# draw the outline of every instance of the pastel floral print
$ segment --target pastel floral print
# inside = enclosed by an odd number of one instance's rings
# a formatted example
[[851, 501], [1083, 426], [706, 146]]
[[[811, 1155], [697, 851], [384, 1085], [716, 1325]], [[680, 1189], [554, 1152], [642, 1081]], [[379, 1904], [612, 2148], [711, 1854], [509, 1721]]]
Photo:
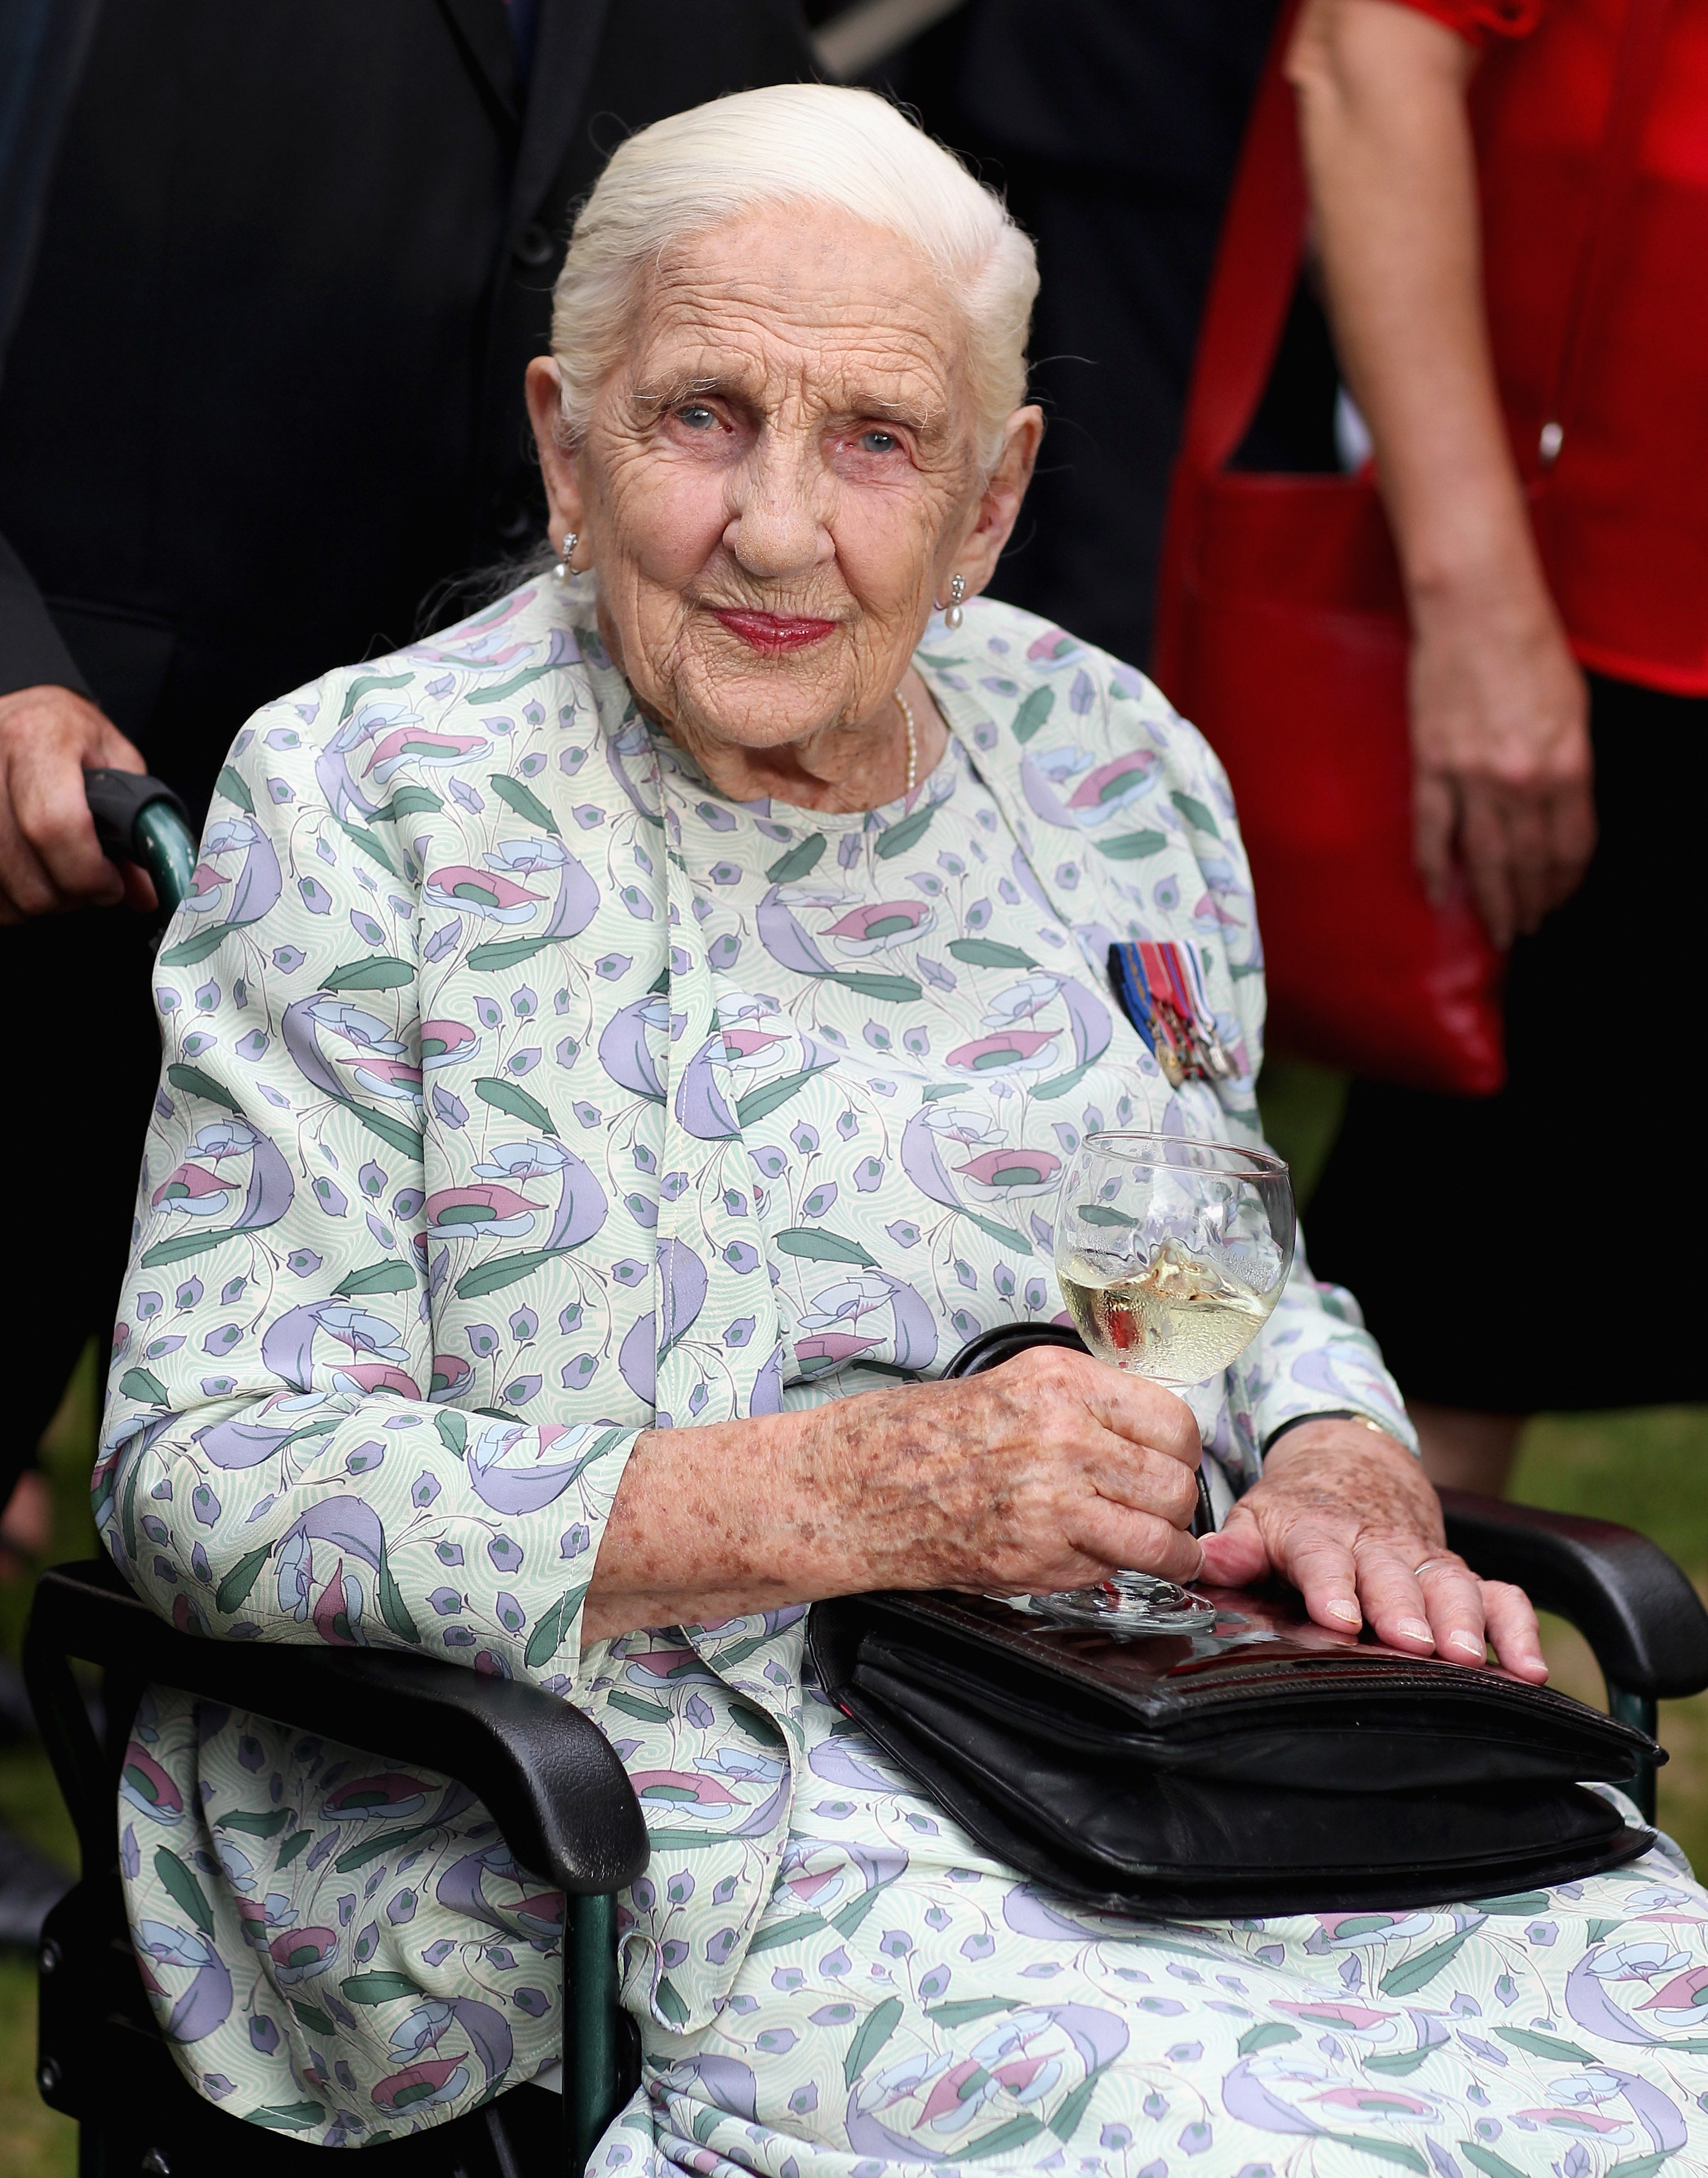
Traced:
[[[649, 1819], [652, 1863], [621, 1902], [623, 1996], [643, 2028], [646, 2081], [601, 2149], [602, 2165], [872, 2177], [891, 2164], [1206, 2173], [1646, 2173], [1705, 2153], [1708, 1900], [1665, 1852], [1595, 1882], [1456, 1911], [1185, 1927], [1088, 1915], [1018, 1883], [943, 1821], [818, 1694], [806, 1676], [798, 1611], [581, 1645], [581, 1605], [626, 1456], [641, 1430], [771, 1412], [939, 1370], [981, 1328], [1060, 1314], [1049, 1245], [1055, 1180], [1084, 1132], [1125, 1124], [1256, 1141], [1262, 957], [1231, 802], [1214, 758], [1141, 676], [1021, 613], [981, 602], [917, 657], [952, 731], [948, 754], [909, 800], [848, 817], [727, 802], [643, 718], [600, 648], [586, 590], [527, 586], [457, 630], [271, 705], [240, 734], [156, 979], [167, 1048], [94, 1492], [104, 1540], [129, 1578], [177, 1623], [217, 1639], [403, 1645], [542, 1684], [585, 1706], [618, 1748]], [[360, 2146], [443, 2121], [549, 2066], [559, 2049], [559, 1901], [511, 1858], [467, 1790], [272, 1723], [159, 1691], [139, 1713], [118, 1815], [127, 1901], [162, 2026], [191, 2082], [243, 2117], [328, 2145]], [[1316, 1285], [1301, 1263], [1262, 1338], [1195, 1404], [1213, 1457], [1236, 1491], [1282, 1420], [1349, 1408], [1406, 1436], [1396, 1393], [1347, 1296]], [[1236, 1078], [1171, 1090], [1109, 995], [1107, 946], [1129, 935], [1191, 944]]]

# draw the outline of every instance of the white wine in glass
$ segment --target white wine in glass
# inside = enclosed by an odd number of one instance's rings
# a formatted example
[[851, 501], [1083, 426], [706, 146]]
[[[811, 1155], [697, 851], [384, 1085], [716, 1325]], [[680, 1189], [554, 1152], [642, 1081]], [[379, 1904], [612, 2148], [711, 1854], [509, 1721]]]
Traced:
[[[1055, 1260], [1060, 1289], [1076, 1326], [1094, 1356], [1176, 1389], [1219, 1376], [1260, 1332], [1278, 1300], [1290, 1271], [1295, 1245], [1295, 1208], [1287, 1166], [1268, 1152], [1173, 1136], [1109, 1131], [1086, 1138], [1065, 1174], [1055, 1225]], [[1214, 1610], [1173, 1583], [1133, 1571], [1119, 1571], [1095, 1586], [1033, 1598], [1033, 1607], [1052, 1619], [1118, 1632], [1190, 1632], [1211, 1623]]]

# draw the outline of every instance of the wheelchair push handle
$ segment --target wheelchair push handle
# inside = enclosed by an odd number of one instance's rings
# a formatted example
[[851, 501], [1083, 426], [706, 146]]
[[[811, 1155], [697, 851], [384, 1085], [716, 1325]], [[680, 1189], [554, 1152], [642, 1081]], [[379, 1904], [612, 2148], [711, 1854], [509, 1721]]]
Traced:
[[196, 841], [183, 802], [167, 784], [151, 775], [112, 769], [94, 769], [85, 772], [85, 793], [101, 847], [110, 859], [135, 862], [151, 877], [162, 907], [169, 912], [178, 906], [189, 889], [195, 863]]

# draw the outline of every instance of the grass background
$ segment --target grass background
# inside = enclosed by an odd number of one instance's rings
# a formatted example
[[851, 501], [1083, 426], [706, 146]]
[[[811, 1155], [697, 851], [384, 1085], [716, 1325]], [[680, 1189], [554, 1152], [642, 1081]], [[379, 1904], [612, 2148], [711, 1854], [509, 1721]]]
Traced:
[[[1509, 1495], [1519, 1501], [1622, 1521], [1657, 1539], [1708, 1595], [1708, 1406], [1538, 1417], [1527, 1429]], [[33, 2088], [36, 2044], [34, 1962], [0, 1953], [0, 2170], [9, 2178], [74, 2178], [75, 2128], [41, 2104]], [[85, 1492], [96, 1425], [93, 1349], [74, 1380], [41, 1451], [56, 1500], [55, 1559], [88, 1557], [96, 1549]], [[1303, 1202], [1332, 1145], [1344, 1097], [1338, 1079], [1305, 1067], [1271, 1065], [1262, 1088], [1269, 1138], [1293, 1165]], [[1662, 1706], [1661, 1735], [1672, 1758], [1660, 1776], [1660, 1820], [1700, 1866], [1708, 1866], [1708, 1694]], [[69, 1823], [39, 1748], [0, 1749], [0, 1819], [74, 1868], [76, 1854]], [[1545, 1639], [1556, 1685], [1601, 1705], [1601, 1677], [1583, 1640], [1559, 1621], [1544, 1621]], [[15, 1658], [28, 1607], [29, 1583], [17, 1579], [0, 1586], [0, 1651]]]

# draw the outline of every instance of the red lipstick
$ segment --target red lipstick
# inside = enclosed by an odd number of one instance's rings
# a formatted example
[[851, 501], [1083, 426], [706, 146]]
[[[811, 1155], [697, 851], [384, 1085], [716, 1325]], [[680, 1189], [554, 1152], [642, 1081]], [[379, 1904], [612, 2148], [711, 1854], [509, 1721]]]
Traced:
[[761, 654], [775, 655], [799, 650], [825, 638], [838, 625], [834, 620], [780, 615], [742, 609], [717, 609], [714, 614], [722, 626]]

